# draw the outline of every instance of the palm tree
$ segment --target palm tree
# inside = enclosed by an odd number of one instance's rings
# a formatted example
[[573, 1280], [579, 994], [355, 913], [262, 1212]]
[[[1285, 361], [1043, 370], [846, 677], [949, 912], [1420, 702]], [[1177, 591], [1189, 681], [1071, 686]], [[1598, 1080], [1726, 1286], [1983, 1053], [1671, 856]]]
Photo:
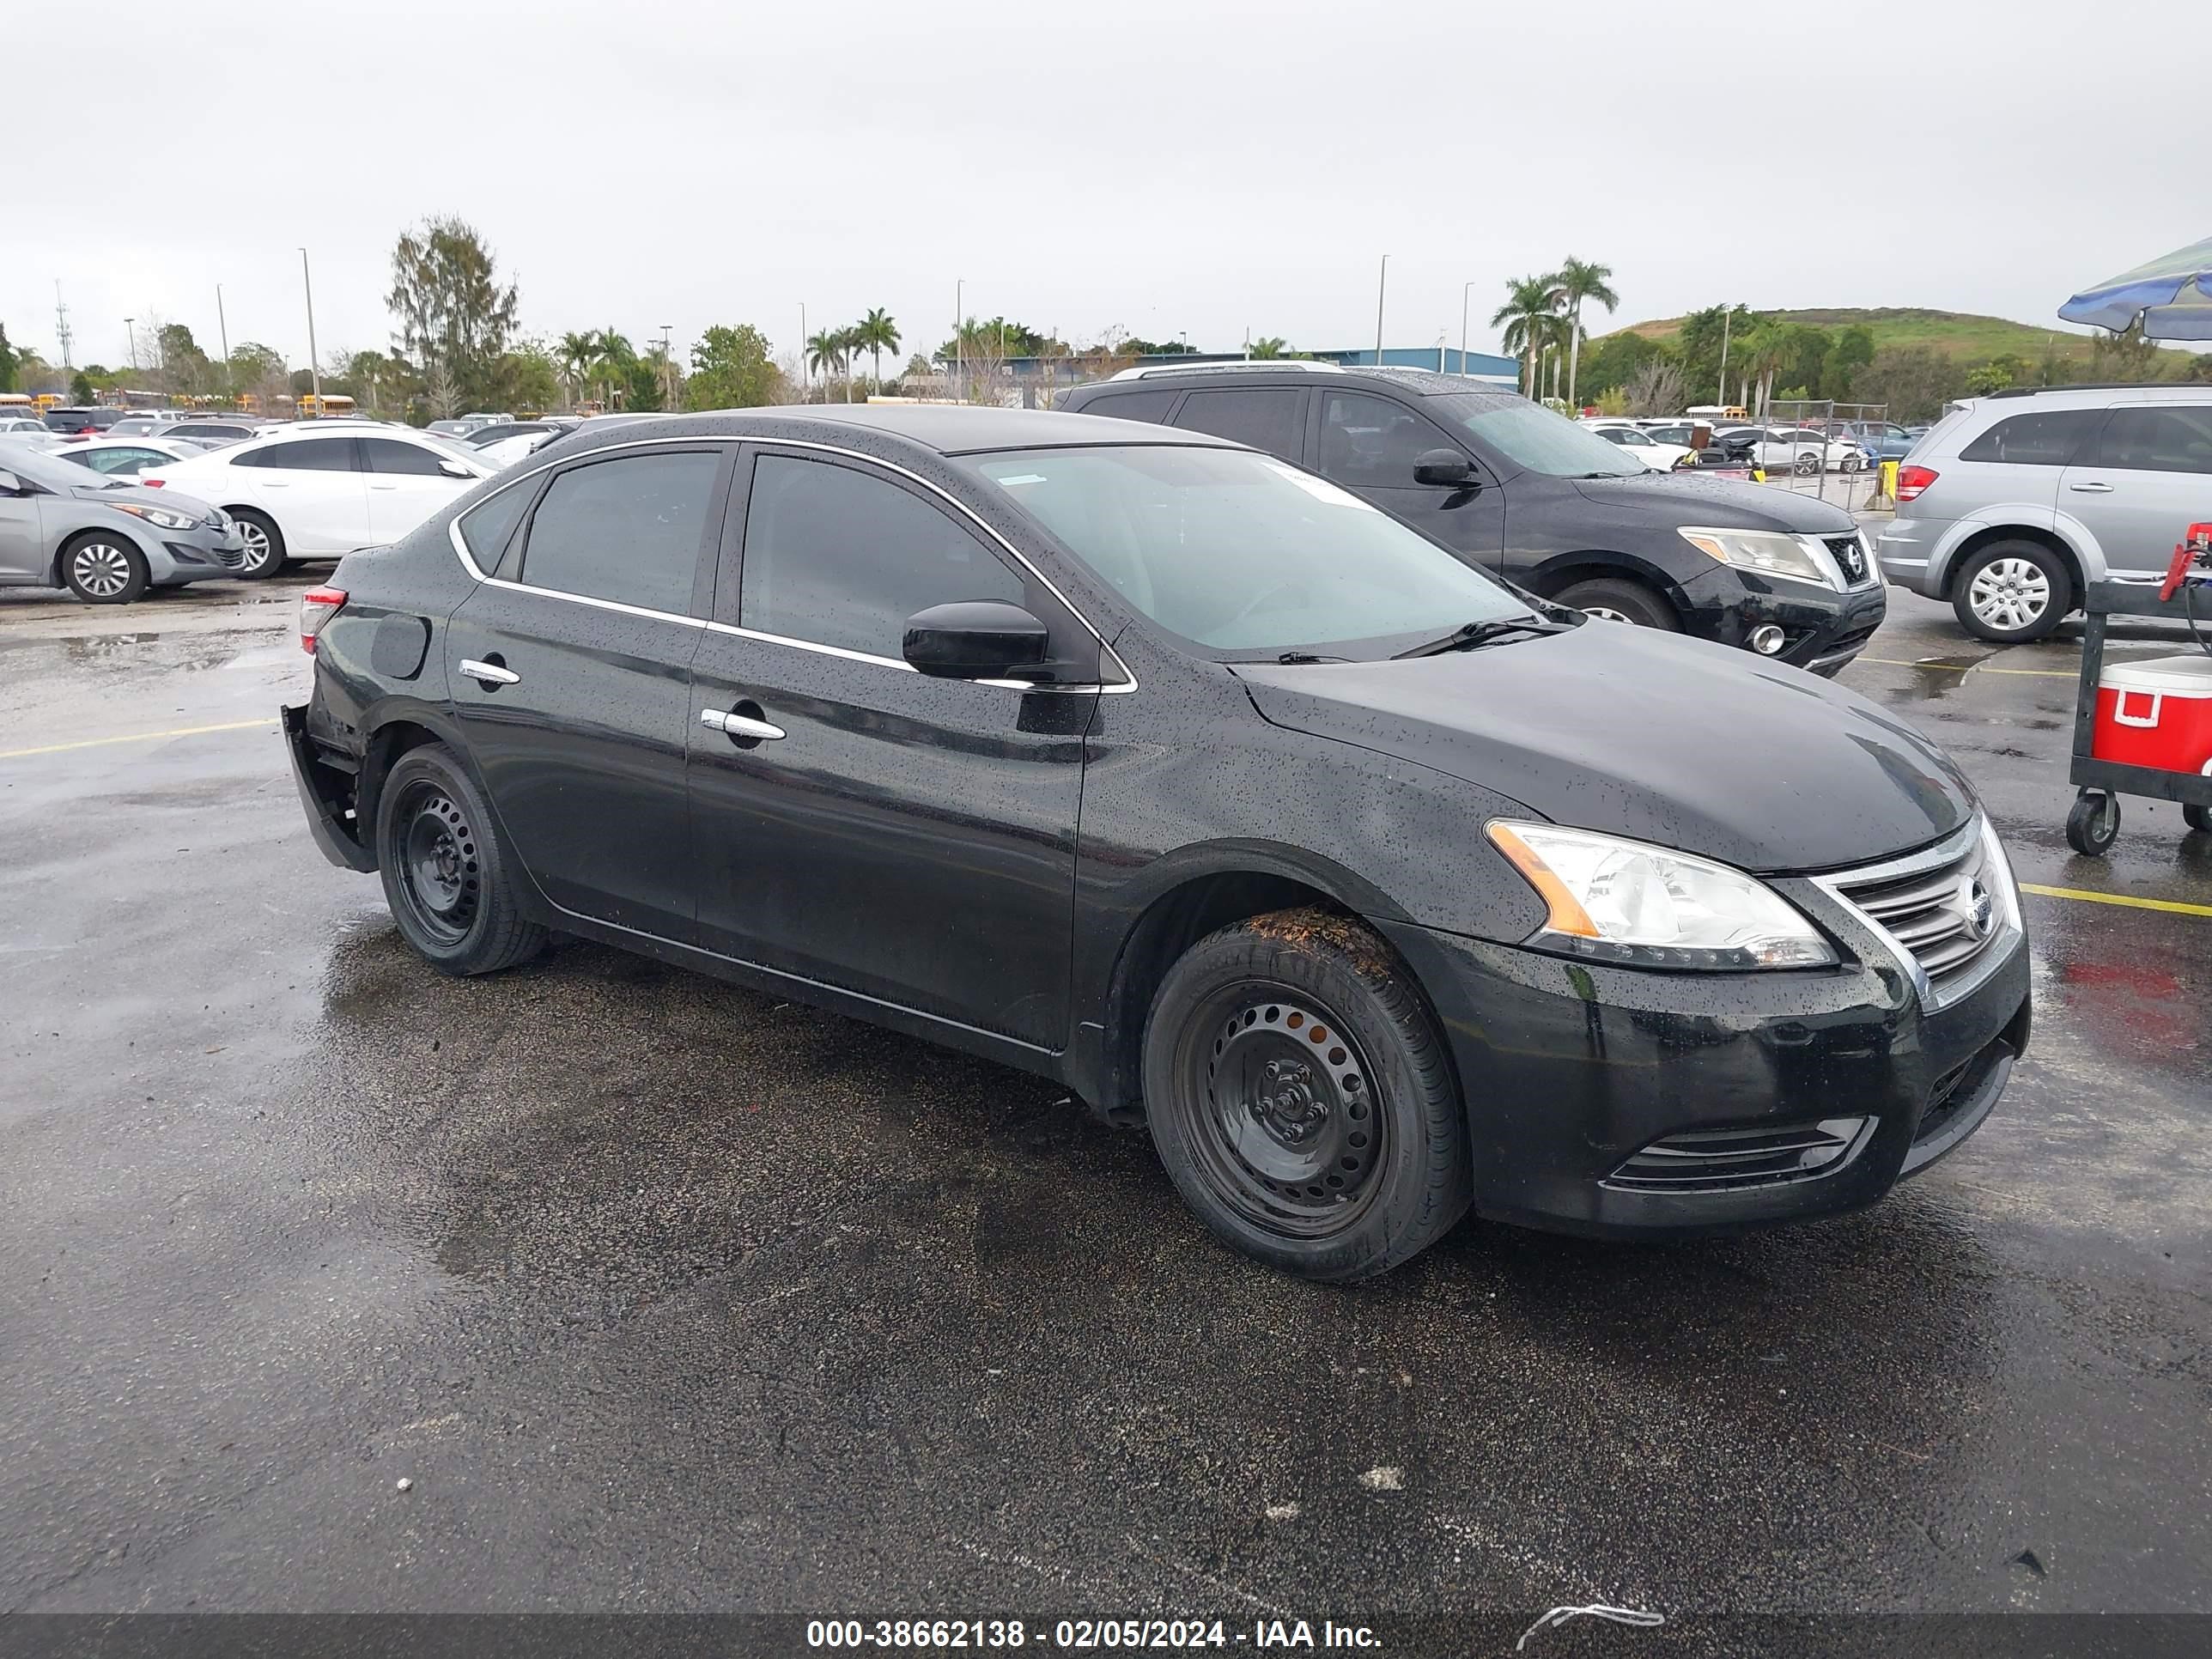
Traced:
[[1575, 404], [1578, 362], [1578, 344], [1583, 335], [1580, 319], [1585, 299], [1602, 303], [1609, 314], [1618, 307], [1618, 294], [1607, 285], [1612, 268], [1569, 256], [1550, 280], [1572, 324], [1570, 334], [1567, 400], [1571, 406]]
[[837, 331], [837, 337], [845, 367], [846, 386], [846, 400], [848, 404], [854, 401], [852, 362], [858, 351], [866, 348], [863, 325], [856, 324], [848, 325]]
[[885, 349], [896, 353], [902, 338], [893, 318], [884, 309], [875, 308], [870, 310], [856, 328], [860, 345], [872, 352], [874, 362], [874, 376], [878, 391], [882, 387], [881, 357]]
[[1493, 314], [1491, 325], [1504, 327], [1503, 343], [1507, 351], [1524, 359], [1524, 392], [1534, 399], [1540, 395], [1535, 384], [1536, 362], [1553, 320], [1558, 316], [1557, 291], [1552, 277], [1540, 276], [1507, 281], [1510, 300]]
[[636, 360], [635, 349], [622, 333], [610, 327], [592, 332], [592, 376], [601, 390], [602, 401], [611, 405], [616, 400], [617, 383], [626, 383], [629, 368]]
[[811, 370], [821, 373], [823, 376], [825, 403], [828, 396], [828, 382], [830, 374], [838, 364], [842, 349], [842, 331], [823, 330], [808, 337], [805, 344], [805, 366]]
[[1280, 359], [1287, 356], [1289, 349], [1287, 340], [1280, 337], [1265, 337], [1249, 343], [1247, 355], [1252, 359], [1262, 361]]
[[557, 344], [557, 357], [564, 385], [568, 389], [572, 404], [581, 401], [590, 368], [596, 354], [595, 337], [590, 331], [565, 332]]

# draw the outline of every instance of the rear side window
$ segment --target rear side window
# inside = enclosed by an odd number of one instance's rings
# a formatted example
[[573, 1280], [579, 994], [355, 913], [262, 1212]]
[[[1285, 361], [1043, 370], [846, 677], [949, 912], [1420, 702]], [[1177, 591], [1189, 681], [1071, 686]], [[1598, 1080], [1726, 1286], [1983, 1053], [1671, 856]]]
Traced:
[[2061, 466], [2070, 465], [2086, 441], [2105, 420], [2104, 410], [2037, 411], [2006, 417], [1969, 442], [1959, 453], [1962, 461]]
[[526, 487], [510, 487], [495, 494], [463, 514], [458, 521], [459, 533], [477, 568], [488, 574], [496, 573], [498, 562], [529, 503], [532, 491]]
[[392, 475], [443, 477], [439, 458], [430, 450], [393, 439], [368, 438], [362, 441], [369, 472]]
[[579, 466], [554, 477], [533, 514], [523, 554], [521, 580], [532, 586], [681, 616], [689, 615], [708, 516], [721, 460], [716, 453], [694, 452], [636, 455]]
[[356, 471], [354, 439], [349, 438], [310, 439], [272, 447], [238, 458], [236, 463], [272, 469], [351, 472]]
[[2115, 408], [2087, 460], [2093, 465], [2116, 469], [2212, 474], [2212, 405], [2185, 407]]
[[1297, 388], [1273, 387], [1237, 390], [1201, 391], [1188, 394], [1173, 422], [1179, 428], [1204, 432], [1245, 444], [1291, 461], [1299, 459], [1305, 394]]
[[1173, 390], [1121, 392], [1087, 402], [1081, 412], [1091, 415], [1164, 424], [1177, 394]]
[[967, 599], [1024, 603], [1024, 580], [950, 515], [896, 484], [847, 465], [766, 454], [757, 460], [747, 508], [739, 599], [739, 623], [748, 629], [898, 660], [908, 617], [931, 606]]

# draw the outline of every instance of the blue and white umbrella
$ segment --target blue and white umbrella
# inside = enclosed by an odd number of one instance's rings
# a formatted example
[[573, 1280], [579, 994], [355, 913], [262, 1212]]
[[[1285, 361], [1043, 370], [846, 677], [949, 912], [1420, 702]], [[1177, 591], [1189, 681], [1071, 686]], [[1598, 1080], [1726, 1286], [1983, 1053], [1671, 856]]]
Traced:
[[2140, 319], [2144, 337], [2154, 340], [2212, 340], [2212, 238], [2166, 255], [2078, 294], [2058, 309], [2063, 319], [2119, 332]]

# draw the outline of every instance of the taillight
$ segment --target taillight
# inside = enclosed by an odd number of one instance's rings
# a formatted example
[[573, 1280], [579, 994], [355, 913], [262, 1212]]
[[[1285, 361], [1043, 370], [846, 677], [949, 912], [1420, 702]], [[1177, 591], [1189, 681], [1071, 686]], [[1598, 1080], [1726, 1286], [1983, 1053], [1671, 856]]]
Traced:
[[317, 587], [303, 594], [301, 601], [300, 635], [301, 649], [310, 654], [315, 653], [317, 637], [325, 624], [344, 605], [348, 597], [345, 591], [330, 587]]
[[142, 475], [138, 481], [142, 487], [157, 489], [164, 487], [166, 481], [160, 478]]
[[1917, 465], [1900, 465], [1897, 481], [1896, 499], [1900, 502], [1914, 501], [1936, 481], [1938, 475], [1934, 470]]

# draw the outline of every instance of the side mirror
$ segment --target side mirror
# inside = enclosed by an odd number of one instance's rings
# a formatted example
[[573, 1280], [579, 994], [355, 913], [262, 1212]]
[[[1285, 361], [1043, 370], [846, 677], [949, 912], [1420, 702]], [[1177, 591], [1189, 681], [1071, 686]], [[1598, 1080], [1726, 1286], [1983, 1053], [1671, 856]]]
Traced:
[[903, 635], [902, 653], [907, 662], [927, 677], [974, 680], [1006, 677], [1009, 671], [1036, 667], [1046, 659], [1048, 634], [1046, 625], [1023, 607], [999, 601], [963, 601], [932, 606], [908, 618]]
[[1478, 483], [1474, 465], [1466, 455], [1454, 449], [1437, 448], [1417, 456], [1414, 465], [1414, 478], [1417, 484], [1445, 487], [1469, 487]]
[[438, 464], [441, 473], [448, 477], [473, 482], [477, 475], [456, 460], [441, 459]]

